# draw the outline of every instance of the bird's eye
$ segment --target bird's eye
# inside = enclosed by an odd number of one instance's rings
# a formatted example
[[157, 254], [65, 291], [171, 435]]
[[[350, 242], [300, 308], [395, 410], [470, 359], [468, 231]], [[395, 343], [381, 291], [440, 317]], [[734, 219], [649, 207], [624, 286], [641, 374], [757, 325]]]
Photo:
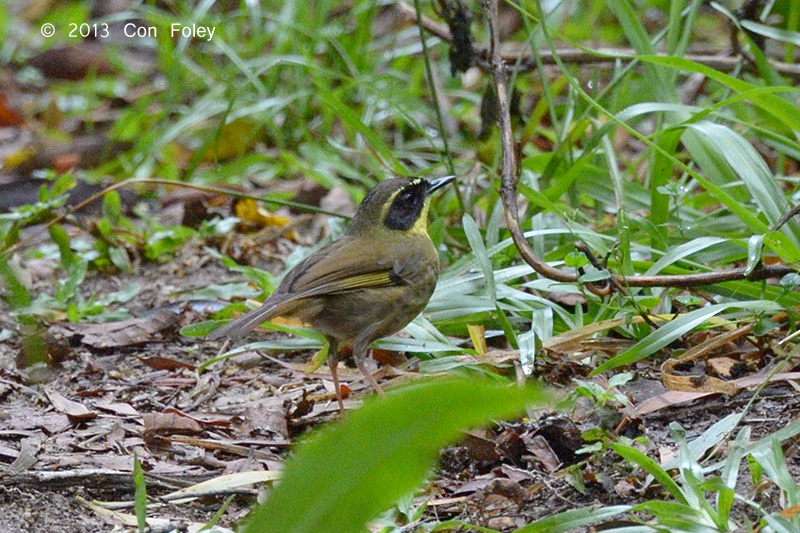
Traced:
[[414, 204], [415, 200], [414, 194], [409, 191], [406, 191], [401, 194], [399, 199], [404, 205], [409, 206]]

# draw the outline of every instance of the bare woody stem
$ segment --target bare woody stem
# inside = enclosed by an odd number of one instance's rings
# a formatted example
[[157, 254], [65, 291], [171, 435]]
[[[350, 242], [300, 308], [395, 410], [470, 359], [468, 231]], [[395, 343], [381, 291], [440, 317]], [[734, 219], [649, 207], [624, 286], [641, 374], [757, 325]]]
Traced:
[[[607, 64], [612, 67], [623, 55], [633, 58], [637, 53], [633, 49], [605, 48], [591, 51], [569, 48], [560, 48], [556, 52], [560, 61], [566, 64]], [[683, 54], [683, 58], [723, 72], [729, 72], [741, 67], [747, 72], [757, 72], [757, 65], [747, 57], [737, 54], [723, 55], [715, 52], [711, 53]], [[499, 48], [500, 57], [506, 64], [514, 64], [518, 72], [527, 72], [537, 69], [537, 64], [528, 47], [513, 42]], [[453, 43], [453, 38], [447, 26], [424, 15], [420, 15], [414, 7], [401, 0], [396, 5], [400, 13], [417, 22], [430, 33], [449, 43]], [[768, 59], [769, 63], [778, 73], [796, 80], [800, 80], [800, 65]], [[491, 72], [493, 50], [476, 47], [476, 66], [485, 72]], [[553, 52], [549, 50], [541, 50], [537, 53], [543, 65], [556, 65], [557, 61]]]

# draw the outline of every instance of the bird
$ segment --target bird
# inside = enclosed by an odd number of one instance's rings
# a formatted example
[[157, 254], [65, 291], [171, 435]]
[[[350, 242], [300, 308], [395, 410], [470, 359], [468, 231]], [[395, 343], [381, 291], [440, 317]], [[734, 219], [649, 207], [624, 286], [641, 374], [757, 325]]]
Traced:
[[375, 392], [384, 397], [384, 391], [365, 366], [365, 359], [371, 344], [402, 329], [424, 310], [436, 286], [439, 270], [438, 253], [428, 233], [428, 215], [432, 193], [453, 181], [454, 175], [431, 180], [418, 177], [401, 177], [384, 180], [367, 193], [344, 233], [340, 238], [312, 253], [290, 270], [270, 296], [258, 307], [214, 330], [207, 336], [208, 340], [222, 339], [235, 340], [267, 321], [276, 317], [299, 319], [321, 333], [328, 341], [328, 361], [340, 412], [345, 413], [337, 371], [339, 347], [352, 344], [354, 361]]

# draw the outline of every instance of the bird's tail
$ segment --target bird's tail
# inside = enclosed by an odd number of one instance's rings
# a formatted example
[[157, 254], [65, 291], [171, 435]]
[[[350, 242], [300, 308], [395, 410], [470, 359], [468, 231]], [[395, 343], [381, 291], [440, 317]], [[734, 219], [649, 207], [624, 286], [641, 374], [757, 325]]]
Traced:
[[278, 306], [274, 304], [265, 303], [264, 305], [248, 312], [225, 325], [212, 331], [206, 338], [209, 340], [219, 339], [225, 337], [229, 339], [235, 339], [249, 332], [262, 323], [277, 315], [276, 311]]

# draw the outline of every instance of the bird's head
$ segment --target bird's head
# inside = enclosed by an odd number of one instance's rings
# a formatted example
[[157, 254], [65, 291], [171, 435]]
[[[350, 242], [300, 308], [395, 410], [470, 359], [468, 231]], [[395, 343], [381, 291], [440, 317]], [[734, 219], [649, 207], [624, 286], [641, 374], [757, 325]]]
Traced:
[[429, 181], [422, 178], [396, 178], [381, 182], [368, 193], [360, 205], [347, 230], [348, 234], [363, 235], [367, 232], [392, 230], [427, 235], [427, 218], [431, 194], [454, 180], [456, 176], [449, 176]]

